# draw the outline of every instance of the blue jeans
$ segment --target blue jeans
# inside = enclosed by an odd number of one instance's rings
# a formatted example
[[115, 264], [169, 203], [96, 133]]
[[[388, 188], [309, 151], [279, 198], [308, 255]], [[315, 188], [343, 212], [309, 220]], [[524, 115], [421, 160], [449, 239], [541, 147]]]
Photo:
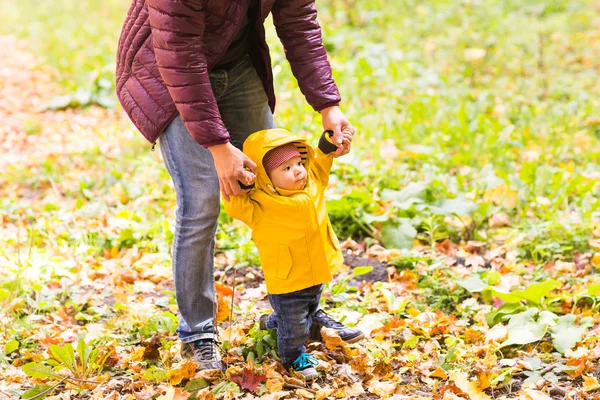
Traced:
[[[178, 115], [160, 136], [159, 144], [166, 167], [173, 181], [176, 194], [176, 221], [173, 245], [173, 271], [177, 303], [180, 312], [178, 331], [180, 339], [186, 343], [205, 338], [217, 338], [213, 318], [216, 313], [213, 264], [215, 236], [220, 208], [220, 188], [211, 153], [192, 138]], [[264, 89], [250, 59], [247, 55], [243, 60], [228, 69], [211, 71], [209, 76], [223, 122], [228, 130], [232, 144], [241, 149], [243, 143], [249, 134], [264, 129], [274, 128], [275, 124]]]
[[278, 352], [285, 366], [289, 368], [299, 355], [306, 351], [304, 344], [308, 338], [312, 321], [311, 316], [317, 311], [322, 291], [324, 285], [321, 284], [298, 291], [284, 294], [268, 295], [269, 301], [274, 311], [268, 317], [266, 321], [266, 325], [268, 329], [277, 328]]

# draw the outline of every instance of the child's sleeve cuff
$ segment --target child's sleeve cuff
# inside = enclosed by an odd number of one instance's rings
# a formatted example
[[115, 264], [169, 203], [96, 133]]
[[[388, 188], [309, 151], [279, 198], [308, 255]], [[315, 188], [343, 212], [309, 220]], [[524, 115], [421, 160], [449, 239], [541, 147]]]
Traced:
[[325, 154], [329, 154], [333, 152], [337, 149], [337, 146], [331, 142], [331, 139], [333, 135], [333, 131], [331, 130], [325, 130], [320, 138], [318, 145], [318, 148]]

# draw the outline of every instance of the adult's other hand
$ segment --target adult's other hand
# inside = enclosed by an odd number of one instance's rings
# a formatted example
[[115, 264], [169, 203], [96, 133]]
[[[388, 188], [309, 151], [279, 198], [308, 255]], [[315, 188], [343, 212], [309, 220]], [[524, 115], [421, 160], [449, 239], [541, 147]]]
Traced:
[[355, 130], [338, 106], [333, 106], [321, 110], [323, 130], [332, 130], [334, 133], [332, 138], [333, 142], [337, 147], [337, 149], [334, 153], [334, 156], [339, 156], [349, 151], [343, 145], [343, 133], [345, 132], [351, 135], [355, 134]]
[[209, 149], [213, 156], [215, 168], [217, 173], [221, 190], [225, 201], [229, 201], [230, 196], [240, 195], [249, 191], [243, 190], [239, 185], [238, 181], [248, 186], [254, 182], [256, 175], [256, 164], [241, 151], [230, 143], [216, 145], [210, 146]]

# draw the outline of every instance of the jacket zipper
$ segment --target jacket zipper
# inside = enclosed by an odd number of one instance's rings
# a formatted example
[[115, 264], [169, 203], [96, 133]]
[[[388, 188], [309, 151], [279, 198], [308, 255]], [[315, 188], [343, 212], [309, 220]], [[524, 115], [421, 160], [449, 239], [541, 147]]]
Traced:
[[156, 145], [156, 141], [152, 143], [151, 151], [154, 152], [155, 150]]

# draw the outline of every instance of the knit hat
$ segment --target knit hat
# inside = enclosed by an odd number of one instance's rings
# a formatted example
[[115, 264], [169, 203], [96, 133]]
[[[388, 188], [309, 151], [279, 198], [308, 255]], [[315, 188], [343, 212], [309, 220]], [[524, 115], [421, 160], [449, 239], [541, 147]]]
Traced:
[[292, 158], [301, 155], [295, 145], [291, 143], [287, 143], [287, 144], [277, 147], [267, 152], [263, 158], [263, 165], [267, 173], [267, 174], [285, 162]]

